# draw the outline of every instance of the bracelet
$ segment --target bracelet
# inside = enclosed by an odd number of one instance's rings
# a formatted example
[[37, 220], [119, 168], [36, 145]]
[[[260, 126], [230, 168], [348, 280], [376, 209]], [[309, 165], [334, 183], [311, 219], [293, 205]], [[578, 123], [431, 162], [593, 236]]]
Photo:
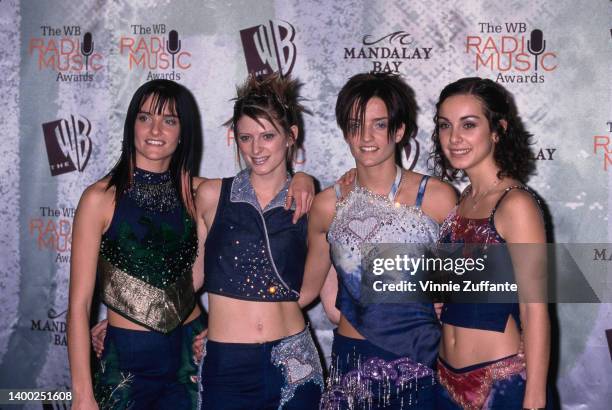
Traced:
[[544, 408], [523, 408], [523, 410], [547, 410]]

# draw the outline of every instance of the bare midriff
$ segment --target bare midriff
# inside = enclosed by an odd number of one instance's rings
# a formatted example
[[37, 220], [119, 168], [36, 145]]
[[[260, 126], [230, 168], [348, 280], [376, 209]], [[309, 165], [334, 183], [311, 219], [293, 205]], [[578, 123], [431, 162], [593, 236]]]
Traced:
[[208, 339], [218, 342], [229, 343], [261, 343], [278, 340], [301, 332], [305, 327], [304, 317], [296, 301], [277, 302], [248, 301], [209, 293], [209, 318]]
[[520, 342], [520, 333], [513, 318], [509, 317], [504, 333], [486, 330], [467, 328], [444, 324], [442, 330], [442, 338], [438, 355], [454, 368], [461, 368], [485, 362], [497, 360], [518, 353]]
[[[141, 325], [134, 322], [108, 308], [107, 313], [107, 317], [109, 325], [120, 328], [145, 331], [149, 331], [151, 330]], [[201, 311], [198, 305], [196, 305], [191, 313], [183, 323], [186, 324], [196, 319], [201, 313]]]

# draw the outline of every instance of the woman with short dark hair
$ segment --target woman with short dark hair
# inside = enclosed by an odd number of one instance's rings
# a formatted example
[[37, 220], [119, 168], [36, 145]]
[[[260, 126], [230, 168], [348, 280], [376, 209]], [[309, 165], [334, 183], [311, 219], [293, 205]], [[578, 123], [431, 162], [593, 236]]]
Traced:
[[[399, 76], [381, 73], [366, 73], [352, 76], [340, 91], [336, 106], [336, 118], [356, 163], [355, 183], [330, 187], [316, 196], [311, 212], [309, 226], [309, 251], [300, 304], [307, 305], [320, 294], [329, 319], [339, 324], [334, 334], [330, 375], [321, 405], [322, 409], [429, 409], [433, 406], [435, 378], [433, 368], [436, 359], [440, 330], [432, 303], [383, 303], [384, 294], [377, 300], [369, 300], [362, 287], [362, 281], [369, 272], [362, 260], [364, 244], [428, 244], [437, 241], [438, 227], [454, 203], [455, 194], [450, 186], [436, 179], [403, 169], [395, 164], [399, 147], [417, 134], [417, 108], [413, 91]], [[326, 276], [332, 263], [335, 268]]]

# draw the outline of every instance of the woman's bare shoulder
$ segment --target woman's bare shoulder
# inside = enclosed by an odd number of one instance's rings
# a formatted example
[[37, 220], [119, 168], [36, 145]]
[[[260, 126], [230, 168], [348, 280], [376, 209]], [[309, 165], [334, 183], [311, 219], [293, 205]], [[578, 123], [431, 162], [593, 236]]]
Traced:
[[196, 204], [203, 205], [208, 204], [212, 201], [217, 201], [219, 197], [221, 191], [222, 179], [218, 178], [200, 178], [196, 191]]
[[114, 186], [110, 187], [109, 186], [110, 177], [106, 177], [97, 181], [89, 186], [84, 190], [79, 203], [79, 208], [83, 205], [88, 206], [102, 206], [114, 203], [114, 199], [116, 190]]

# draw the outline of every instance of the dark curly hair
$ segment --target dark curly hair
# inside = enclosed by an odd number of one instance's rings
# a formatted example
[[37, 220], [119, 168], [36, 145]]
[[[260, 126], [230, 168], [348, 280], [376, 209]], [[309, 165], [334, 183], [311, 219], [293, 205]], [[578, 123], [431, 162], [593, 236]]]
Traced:
[[417, 119], [418, 108], [414, 92], [399, 75], [387, 73], [376, 73], [372, 72], [357, 74], [351, 77], [339, 92], [335, 108], [336, 120], [345, 137], [349, 134], [351, 122], [355, 120], [363, 125], [367, 103], [371, 98], [378, 97], [383, 101], [387, 109], [389, 122], [388, 133], [389, 141], [399, 128], [405, 126], [404, 134], [397, 146], [403, 146], [412, 138], [416, 136], [418, 130]]
[[[512, 95], [501, 85], [491, 80], [478, 77], [470, 77], [461, 79], [446, 86], [442, 91], [436, 105], [436, 114], [434, 118], [434, 130], [432, 137], [434, 148], [430, 158], [433, 162], [433, 170], [435, 174], [449, 180], [455, 180], [462, 170], [454, 169], [444, 155], [441, 145], [439, 135], [438, 114], [441, 106], [447, 98], [457, 95], [472, 95], [481, 101], [491, 131], [496, 133], [499, 138], [494, 149], [494, 159], [499, 168], [498, 178], [508, 176], [524, 183], [535, 168], [535, 160], [531, 147], [532, 134], [526, 131], [518, 114]], [[502, 127], [501, 120], [506, 120], [507, 128]]]
[[[234, 103], [233, 114], [231, 118], [222, 125], [232, 127], [235, 136], [238, 132], [237, 125], [240, 118], [246, 115], [259, 123], [259, 119], [264, 119], [271, 123], [278, 131], [282, 132], [294, 140], [294, 144], [289, 147], [287, 158], [287, 162], [290, 169], [297, 150], [303, 143], [302, 113], [310, 113], [301, 103], [303, 99], [298, 95], [302, 84], [296, 79], [292, 79], [288, 76], [282, 76], [277, 73], [267, 75], [263, 76], [249, 75], [244, 83], [237, 87], [237, 96], [233, 99]], [[298, 135], [294, 135], [290, 128], [298, 125]], [[282, 129], [277, 129], [277, 123]]]

